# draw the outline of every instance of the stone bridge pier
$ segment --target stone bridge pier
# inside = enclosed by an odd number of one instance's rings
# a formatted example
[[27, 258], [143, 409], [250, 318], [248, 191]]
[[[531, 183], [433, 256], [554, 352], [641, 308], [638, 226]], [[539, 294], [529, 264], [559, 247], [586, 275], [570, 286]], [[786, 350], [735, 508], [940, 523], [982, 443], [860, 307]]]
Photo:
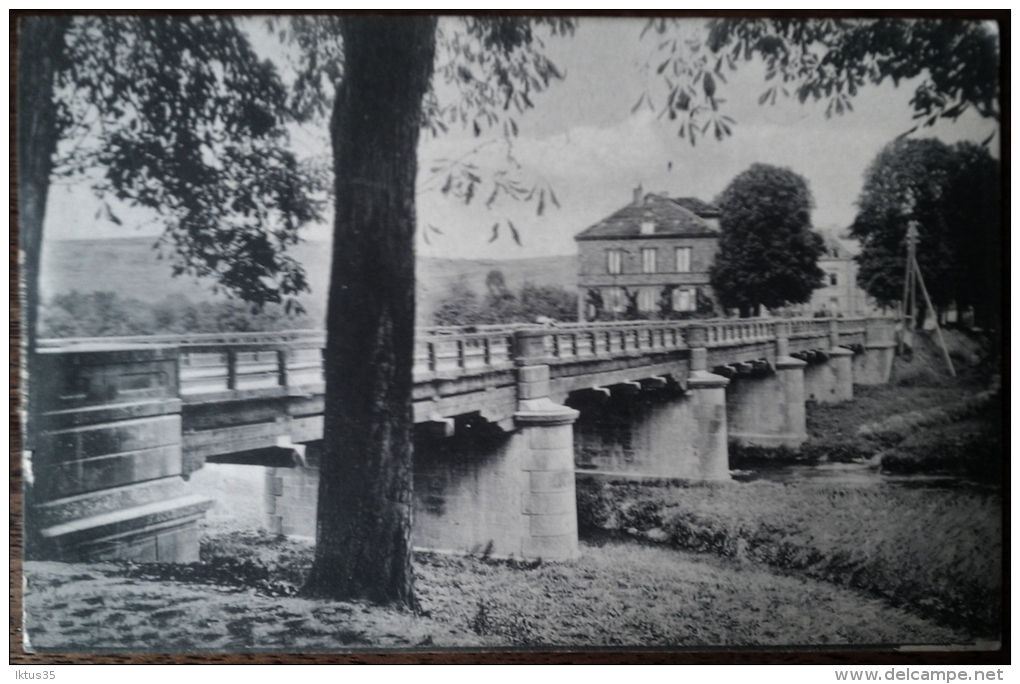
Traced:
[[866, 324], [865, 341], [861, 352], [853, 357], [853, 375], [855, 384], [868, 385], [879, 385], [887, 383], [890, 377], [894, 358], [896, 345], [895, 338], [896, 332], [894, 323], [889, 319], [867, 319]]
[[789, 322], [780, 320], [776, 322], [775, 359], [773, 364], [736, 364], [726, 396], [729, 425], [729, 438], [737, 444], [752, 446], [777, 447], [782, 446], [797, 448], [807, 439], [806, 425], [804, 369], [808, 364], [789, 355]]
[[807, 363], [804, 369], [804, 389], [805, 399], [822, 403], [839, 403], [853, 400], [853, 351], [840, 346], [838, 322], [834, 319], [829, 321], [829, 350], [809, 353], [797, 356]]
[[566, 559], [578, 556], [573, 427], [578, 411], [550, 400], [550, 377], [548, 365], [533, 362], [544, 356], [544, 335], [539, 331], [520, 331], [515, 335], [518, 407], [513, 416], [514, 429], [506, 432], [482, 419], [456, 421], [453, 436], [416, 440], [414, 529], [412, 539], [415, 546], [438, 550], [484, 552], [499, 556], [552, 559]]

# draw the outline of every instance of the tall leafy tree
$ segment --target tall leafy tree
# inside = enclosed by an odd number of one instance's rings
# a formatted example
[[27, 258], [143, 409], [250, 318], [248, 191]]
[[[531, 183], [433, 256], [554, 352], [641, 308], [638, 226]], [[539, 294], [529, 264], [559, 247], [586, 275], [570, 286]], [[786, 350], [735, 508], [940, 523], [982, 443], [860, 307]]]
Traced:
[[816, 263], [823, 250], [822, 238], [811, 230], [810, 212], [814, 205], [806, 180], [790, 170], [763, 164], [755, 164], [732, 181], [716, 202], [721, 210], [719, 251], [710, 272], [712, 285], [723, 307], [739, 309], [742, 316], [750, 316], [758, 304], [771, 308], [808, 301], [814, 289], [822, 285], [823, 273]]
[[861, 242], [858, 279], [863, 288], [880, 302], [891, 305], [902, 297], [905, 265], [907, 227], [912, 221], [918, 226], [919, 239], [916, 258], [934, 306], [941, 311], [954, 302], [961, 307], [972, 306], [985, 325], [993, 323], [997, 313], [999, 242], [1001, 226], [998, 164], [983, 147], [968, 142], [950, 146], [935, 139], [900, 139], [886, 145], [869, 167], [858, 203], [859, 210], [851, 231]]
[[955, 162], [950, 172], [950, 184], [946, 199], [961, 277], [957, 282], [955, 301], [959, 308], [973, 307], [977, 323], [985, 328], [1000, 330], [1002, 315], [1002, 270], [1004, 249], [1002, 230], [1002, 174], [1000, 162], [992, 157], [985, 147], [962, 141], [953, 147]]
[[412, 379], [414, 332], [414, 256], [416, 156], [421, 123], [421, 105], [433, 72], [435, 19], [353, 19], [341, 23], [345, 73], [337, 91], [330, 127], [334, 156], [336, 204], [325, 357], [326, 392], [324, 416], [324, 449], [321, 461], [315, 558], [306, 587], [311, 594], [416, 606], [410, 562]]
[[[416, 149], [420, 129], [440, 132], [454, 124], [468, 126], [477, 135], [500, 126], [507, 141], [518, 133], [513, 115], [534, 106], [530, 97], [561, 75], [541, 51], [534, 24], [547, 24], [554, 33], [573, 30], [570, 20], [467, 17], [458, 30], [446, 31], [433, 19], [295, 18], [290, 33], [301, 49], [293, 97], [286, 98], [272, 65], [256, 59], [245, 34], [231, 18], [118, 18], [26, 19], [21, 26], [19, 166], [22, 241], [34, 261], [26, 266], [29, 318], [29, 350], [33, 349], [38, 287], [38, 265], [47, 192], [52, 175], [104, 168], [95, 189], [163, 212], [174, 270], [214, 278], [224, 289], [256, 304], [286, 298], [307, 287], [302, 269], [284, 254], [300, 224], [318, 214], [314, 196], [324, 180], [285, 152], [284, 120], [329, 112], [336, 209], [333, 268], [329, 289], [325, 452], [322, 469], [317, 554], [306, 590], [312, 594], [414, 606], [409, 547], [411, 495], [410, 446], [411, 355], [413, 340]], [[509, 152], [509, 168], [496, 171], [486, 185], [469, 158], [446, 161], [431, 172], [445, 177], [441, 191], [468, 202], [484, 190], [489, 206], [501, 195], [556, 204], [551, 188], [521, 183]], [[63, 171], [53, 169], [60, 142], [83, 132], [87, 145], [74, 149]], [[519, 241], [515, 227], [507, 220], [506, 229]], [[434, 69], [446, 92], [435, 87]]]
[[[35, 17], [20, 20], [18, 73], [18, 142], [19, 232], [25, 255], [26, 339], [31, 376], [37, 331], [39, 261], [49, 186], [55, 177], [86, 177], [98, 194], [157, 210], [167, 229], [160, 243], [177, 272], [211, 277], [220, 287], [256, 305], [287, 300], [308, 287], [302, 267], [286, 254], [302, 225], [319, 217], [320, 202], [314, 196], [322, 180], [302, 167], [286, 147], [287, 95], [272, 65], [257, 58], [244, 33], [231, 18]], [[107, 219], [120, 222], [107, 203]], [[31, 449], [31, 423], [26, 434]], [[34, 395], [29, 392], [31, 418]]]
[[[335, 89], [330, 117], [336, 205], [327, 324], [325, 425], [318, 505], [316, 554], [305, 591], [312, 595], [415, 606], [410, 542], [412, 498], [411, 441], [414, 316], [414, 252], [417, 148], [420, 130], [441, 130], [454, 123], [467, 126], [478, 136], [487, 128], [501, 127], [506, 137], [516, 136], [517, 124], [507, 113], [531, 107], [530, 96], [560, 74], [542, 54], [531, 20], [517, 18], [465, 19], [459, 31], [447, 32], [432, 18], [383, 18], [342, 18], [336, 23], [343, 66], [332, 70], [340, 80], [325, 84]], [[471, 201], [484, 182], [468, 161], [456, 160], [438, 169], [447, 175], [442, 190]], [[491, 180], [490, 201], [502, 191], [514, 197], [537, 197], [540, 211], [545, 201], [544, 187], [527, 191], [498, 171]], [[433, 73], [454, 93], [452, 103], [444, 104]], [[572, 30], [570, 22], [549, 21], [553, 33]], [[317, 57], [305, 52], [301, 64], [311, 69]], [[325, 82], [321, 77], [307, 80], [317, 88]], [[320, 31], [315, 40], [328, 42]]]
[[893, 141], [883, 149], [869, 167], [858, 203], [859, 210], [850, 232], [862, 242], [862, 251], [858, 258], [858, 281], [867, 292], [883, 305], [890, 305], [902, 297], [906, 256], [905, 237], [909, 222], [918, 222], [920, 247], [917, 259], [935, 306], [944, 306], [952, 298], [955, 266], [948, 224], [942, 210], [941, 197], [948, 182], [952, 158], [949, 147], [936, 139], [904, 140]]

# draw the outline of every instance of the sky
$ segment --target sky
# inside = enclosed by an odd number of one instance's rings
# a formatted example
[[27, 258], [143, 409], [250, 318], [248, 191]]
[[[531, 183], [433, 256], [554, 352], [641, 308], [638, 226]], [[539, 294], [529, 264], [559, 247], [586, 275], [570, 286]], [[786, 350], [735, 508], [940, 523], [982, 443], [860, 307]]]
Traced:
[[[432, 257], [501, 259], [577, 253], [573, 236], [629, 203], [639, 183], [645, 191], [713, 200], [735, 176], [757, 162], [790, 168], [806, 178], [816, 201], [812, 217], [814, 226], [841, 229], [851, 224], [866, 169], [884, 145], [914, 126], [908, 102], [915, 86], [909, 82], [865, 87], [854, 100], [854, 112], [826, 119], [823, 104], [778, 98], [776, 105], [757, 105], [765, 86], [764, 69], [755, 62], [741, 62], [737, 72], [726, 72], [727, 84], [719, 86], [725, 112], [735, 120], [733, 135], [721, 141], [703, 139], [694, 147], [677, 135], [677, 126], [646, 108], [631, 111], [648, 82], [643, 70], [656, 41], [640, 37], [644, 19], [581, 18], [573, 37], [544, 37], [545, 52], [566, 76], [533, 98], [535, 106], [517, 119], [521, 130], [512, 148], [526, 178], [552, 187], [560, 203], [537, 216], [535, 203], [502, 201], [486, 209], [483, 196], [466, 205], [442, 194], [429, 174], [437, 159], [458, 157], [482, 143], [488, 143], [479, 162], [483, 170], [499, 168], [503, 161], [499, 136], [476, 138], [471, 130], [453, 130], [435, 139], [424, 134], [419, 149], [418, 254]], [[83, 185], [60, 185], [51, 190], [45, 230], [47, 239], [148, 236], [158, 233], [160, 227], [142, 212], [115, 206], [124, 225], [118, 226], [99, 215], [100, 204]], [[911, 137], [937, 137], [948, 143], [964, 140], [980, 142], [997, 130], [996, 122], [968, 115], [920, 130]], [[324, 129], [294, 131], [297, 152], [320, 153], [329, 146]], [[493, 223], [509, 219], [520, 230], [521, 246], [505, 235], [490, 243]], [[329, 239], [329, 221], [305, 231], [308, 239]], [[430, 231], [428, 242], [421, 237], [423, 226], [434, 225], [442, 234]], [[259, 49], [272, 57], [271, 42], [259, 38]], [[999, 136], [992, 139], [992, 153], [998, 157]]]

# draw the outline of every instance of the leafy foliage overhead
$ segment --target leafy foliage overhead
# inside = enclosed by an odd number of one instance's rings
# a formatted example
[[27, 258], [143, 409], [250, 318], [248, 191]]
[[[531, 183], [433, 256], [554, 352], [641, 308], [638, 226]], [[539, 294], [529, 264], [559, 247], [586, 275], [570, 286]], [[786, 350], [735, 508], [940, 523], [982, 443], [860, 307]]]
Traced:
[[767, 80], [779, 77], [781, 81], [764, 92], [762, 101], [775, 99], [777, 89], [786, 89], [801, 101], [829, 99], [829, 114], [852, 110], [850, 99], [867, 83], [879, 84], [890, 78], [894, 83], [923, 76], [911, 102], [916, 116], [930, 126], [940, 117], [955, 119], [971, 106], [983, 117], [999, 120], [999, 34], [986, 23], [960, 20], [884, 19], [792, 19], [718, 20], [712, 23], [708, 44], [714, 53], [727, 52], [731, 59], [759, 55], [768, 67]]
[[823, 273], [816, 263], [823, 250], [822, 237], [811, 230], [810, 212], [814, 205], [806, 180], [790, 170], [763, 164], [755, 164], [734, 179], [716, 202], [721, 210], [719, 251], [710, 273], [712, 285], [723, 307], [739, 308], [745, 316], [758, 304], [773, 308], [792, 303], [806, 302], [814, 290], [822, 284]]
[[[471, 131], [479, 143], [459, 156], [432, 159], [418, 184], [418, 192], [436, 191], [466, 205], [481, 197], [491, 211], [502, 198], [533, 204], [539, 216], [550, 206], [559, 206], [559, 200], [548, 181], [520, 164], [514, 155], [513, 142], [519, 133], [518, 117], [536, 106], [533, 98], [566, 75], [545, 55], [543, 37], [572, 35], [576, 22], [567, 18], [466, 17], [439, 20], [436, 30], [436, 51], [434, 75], [422, 102], [421, 125], [434, 138], [454, 128]], [[343, 51], [339, 17], [299, 16], [269, 20], [268, 28], [296, 50], [292, 58], [295, 76], [290, 107], [301, 120], [326, 118], [331, 110], [333, 97], [343, 75], [342, 61]], [[508, 233], [520, 245], [520, 231], [507, 216], [498, 216], [492, 227], [492, 239]], [[426, 243], [431, 241], [430, 235], [442, 235], [442, 230], [427, 224], [421, 232]]]
[[[287, 93], [272, 63], [259, 60], [242, 29], [229, 17], [113, 17], [77, 17], [65, 33], [66, 61], [57, 76], [56, 99], [59, 133], [63, 143], [55, 174], [62, 176], [86, 175], [99, 193], [158, 211], [167, 228], [158, 245], [173, 262], [174, 273], [211, 277], [226, 291], [256, 305], [287, 300], [308, 287], [304, 270], [286, 251], [298, 241], [298, 228], [320, 217], [323, 176], [303, 166], [287, 148]], [[107, 219], [119, 224], [120, 220], [106, 204]]]
[[[940, 118], [955, 119], [971, 107], [982, 117], [999, 121], [999, 32], [988, 23], [973, 21], [905, 19], [826, 19], [811, 18], [711, 19], [708, 34], [692, 30], [689, 20], [650, 19], [642, 35], [650, 34], [658, 41], [647, 68], [653, 70], [666, 88], [652, 88], [644, 93], [634, 109], [645, 103], [679, 125], [678, 134], [692, 142], [711, 133], [719, 140], [731, 134], [734, 120], [721, 112], [727, 72], [738, 68], [741, 62], [761, 58], [767, 69], [765, 80], [771, 82], [760, 95], [758, 104], [775, 103], [778, 96], [828, 102], [826, 116], [853, 111], [852, 100], [863, 86], [891, 80], [895, 83], [921, 77], [911, 102], [918, 125], [931, 126]], [[666, 103], [653, 103], [652, 96], [663, 97]]]

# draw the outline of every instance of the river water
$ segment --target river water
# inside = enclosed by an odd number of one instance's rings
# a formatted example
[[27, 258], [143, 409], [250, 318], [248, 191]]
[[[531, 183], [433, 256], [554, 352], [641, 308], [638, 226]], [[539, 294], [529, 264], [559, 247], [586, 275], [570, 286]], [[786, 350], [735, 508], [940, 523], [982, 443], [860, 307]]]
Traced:
[[830, 484], [879, 487], [943, 488], [948, 489], [995, 489], [990, 485], [976, 482], [955, 476], [916, 474], [906, 475], [883, 473], [875, 462], [853, 462], [849, 463], [823, 462], [814, 464], [757, 462], [744, 468], [730, 470], [733, 480], [741, 482], [767, 481], [787, 484], [804, 483]]

